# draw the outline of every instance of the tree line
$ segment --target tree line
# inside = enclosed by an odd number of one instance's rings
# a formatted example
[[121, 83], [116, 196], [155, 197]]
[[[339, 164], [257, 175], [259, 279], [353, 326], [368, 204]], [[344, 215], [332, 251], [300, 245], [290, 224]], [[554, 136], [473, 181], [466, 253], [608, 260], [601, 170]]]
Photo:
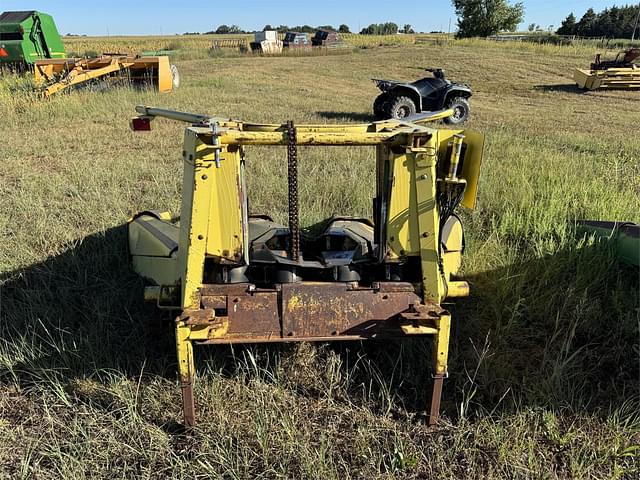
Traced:
[[308, 33], [313, 33], [319, 30], [324, 30], [333, 32], [346, 33], [351, 33], [349, 26], [345, 24], [341, 24], [338, 28], [335, 28], [331, 25], [320, 25], [316, 27], [308, 25], [289, 26], [285, 25], [273, 26], [268, 24], [264, 26], [262, 30], [275, 30], [281, 33], [285, 33], [291, 31], [295, 32]]
[[[456, 36], [461, 38], [468, 37], [487, 37], [502, 31], [515, 31], [524, 18], [524, 6], [521, 2], [511, 5], [508, 0], [451, 0], [458, 18]], [[573, 12], [568, 15], [556, 33], [562, 35], [575, 35], [589, 37], [631, 38], [637, 23], [640, 7], [636, 5], [627, 5], [620, 7], [614, 6], [597, 13], [590, 7], [578, 22]], [[336, 31], [340, 33], [351, 33], [350, 26], [343, 24], [336, 28], [331, 25], [312, 26], [308, 25], [289, 26], [285, 25], [274, 26], [266, 24], [262, 30], [275, 30], [281, 33], [292, 31], [312, 33], [318, 30]], [[395, 22], [371, 24], [358, 32], [363, 35], [393, 35], [399, 33], [416, 33], [411, 25], [407, 24], [400, 28]], [[230, 34], [253, 33], [244, 30], [236, 25], [221, 25], [207, 34]], [[531, 24], [528, 29], [533, 32], [543, 30], [538, 26]], [[553, 31], [553, 26], [549, 26], [549, 31]]]
[[385, 22], [387, 23], [371, 24], [360, 31], [360, 35], [391, 35], [400, 33], [409, 34], [416, 33], [410, 24], [405, 24], [402, 29], [396, 24], [392, 22]]
[[[452, 0], [458, 19], [458, 26], [457, 37], [487, 37], [503, 31], [515, 31], [524, 18], [524, 5], [520, 3], [511, 4], [506, 0]], [[605, 9], [598, 14], [590, 7], [578, 22], [573, 12], [568, 15], [556, 33], [560, 35], [575, 35], [587, 37], [631, 38], [637, 23], [640, 9], [639, 5], [626, 5], [621, 7], [615, 6]], [[529, 24], [529, 31], [542, 31], [541, 27], [534, 24]], [[549, 32], [553, 31], [553, 26], [549, 26]]]
[[[273, 26], [267, 23], [260, 31], [274, 30], [280, 33], [285, 33], [291, 31], [306, 33], [313, 33], [319, 30], [335, 31], [341, 33], [351, 33], [348, 25], [343, 24], [336, 28], [331, 25], [319, 25], [321, 26], [301, 25], [293, 26], [283, 25]], [[237, 25], [230, 25], [222, 24], [213, 30], [205, 32], [205, 34], [240, 34], [253, 33], [256, 31], [250, 30], [245, 30]], [[188, 32], [184, 35], [195, 34], [191, 32]]]
[[598, 13], [595, 12], [593, 8], [589, 8], [578, 22], [573, 12], [568, 15], [562, 23], [557, 33], [561, 35], [575, 35], [587, 37], [631, 38], [639, 15], [640, 6], [636, 5], [631, 6], [627, 5], [620, 7], [614, 5]]
[[[331, 25], [321, 25], [317, 26], [305, 25], [290, 26], [286, 25], [273, 26], [267, 23], [262, 30], [274, 30], [280, 33], [284, 33], [291, 31], [306, 33], [313, 33], [319, 30], [323, 30], [342, 33], [351, 33], [350, 27], [346, 24], [341, 24], [336, 28]], [[402, 29], [396, 24], [392, 22], [385, 22], [387, 23], [372, 24], [362, 29], [359, 34], [368, 35], [388, 35], [400, 33], [404, 33], [411, 34], [415, 32], [410, 24], [405, 24]], [[213, 30], [205, 32], [205, 34], [237, 34], [254, 33], [254, 31], [245, 30], [237, 25], [230, 25], [222, 24]], [[197, 35], [197, 32], [185, 32], [184, 35]]]

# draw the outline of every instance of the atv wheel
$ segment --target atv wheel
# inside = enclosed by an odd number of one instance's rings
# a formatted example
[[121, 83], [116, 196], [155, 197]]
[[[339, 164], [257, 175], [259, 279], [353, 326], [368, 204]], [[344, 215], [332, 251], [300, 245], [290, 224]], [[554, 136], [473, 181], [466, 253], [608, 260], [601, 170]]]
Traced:
[[388, 103], [390, 106], [387, 111], [388, 117], [389, 118], [403, 119], [416, 114], [416, 106], [414, 102], [409, 98], [405, 96], [400, 96], [395, 98], [391, 98]]
[[454, 114], [451, 116], [444, 119], [444, 123], [451, 125], [456, 125], [461, 124], [467, 121], [469, 117], [470, 113], [470, 108], [469, 103], [467, 99], [463, 97], [455, 97], [448, 103], [447, 108], [454, 110]]
[[389, 99], [389, 95], [386, 93], [381, 93], [375, 100], [373, 106], [373, 110], [376, 120], [381, 120], [387, 118], [385, 112], [386, 108], [386, 104]]

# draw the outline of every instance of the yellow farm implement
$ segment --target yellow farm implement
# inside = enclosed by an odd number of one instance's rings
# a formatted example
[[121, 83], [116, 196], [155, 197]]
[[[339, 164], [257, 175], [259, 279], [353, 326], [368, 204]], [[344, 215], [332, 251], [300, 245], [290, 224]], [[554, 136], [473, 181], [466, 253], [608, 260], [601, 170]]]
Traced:
[[633, 65], [629, 67], [617, 68], [610, 68], [603, 70], [587, 70], [577, 69], [574, 73], [574, 79], [580, 89], [594, 90], [602, 88], [617, 89], [640, 89], [640, 66]]
[[638, 58], [640, 58], [640, 48], [630, 48], [621, 52], [612, 60], [603, 60], [600, 54], [597, 55], [589, 70], [577, 69], [574, 73], [574, 78], [579, 88], [591, 90], [595, 90], [600, 88], [619, 89], [633, 89], [640, 88], [640, 66], [636, 63]]
[[90, 59], [48, 59], [35, 62], [35, 83], [42, 91], [43, 95], [47, 97], [67, 89], [90, 85], [94, 83], [107, 86], [111, 84], [125, 81], [135, 85], [149, 85], [155, 87], [161, 92], [169, 92], [178, 87], [180, 79], [178, 71], [175, 65], [170, 65], [168, 56], [155, 56], [143, 57], [131, 55], [105, 55]]
[[[131, 121], [134, 130], [149, 130], [152, 118], [163, 117], [188, 123], [182, 155], [184, 166], [182, 207], [179, 219], [168, 212], [144, 211], [135, 216], [129, 224], [129, 249], [135, 271], [150, 282], [144, 296], [176, 314], [175, 333], [186, 426], [195, 424], [194, 380], [196, 372], [193, 350], [195, 345], [406, 338], [417, 336], [432, 337], [432, 383], [429, 424], [437, 422], [442, 388], [447, 369], [451, 315], [446, 308], [452, 299], [469, 295], [469, 285], [458, 277], [464, 246], [462, 220], [454, 213], [458, 205], [475, 208], [484, 136], [471, 130], [429, 128], [426, 123], [453, 115], [451, 109], [402, 120], [389, 120], [367, 124], [327, 125], [257, 124], [138, 106], [139, 117]], [[373, 218], [330, 217], [320, 233], [302, 232], [299, 223], [298, 184], [298, 147], [333, 148], [335, 162], [341, 162], [340, 146], [367, 146], [376, 165], [376, 191]], [[265, 215], [250, 215], [245, 174], [246, 150], [255, 146], [287, 146], [289, 225], [281, 225]]]

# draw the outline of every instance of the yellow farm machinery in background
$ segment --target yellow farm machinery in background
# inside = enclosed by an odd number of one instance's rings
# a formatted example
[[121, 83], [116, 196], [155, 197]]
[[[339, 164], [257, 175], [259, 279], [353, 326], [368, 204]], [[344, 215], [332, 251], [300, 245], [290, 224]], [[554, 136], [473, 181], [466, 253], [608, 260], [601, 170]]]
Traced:
[[601, 55], [597, 55], [589, 70], [576, 69], [574, 73], [574, 80], [580, 89], [595, 90], [600, 88], [617, 89], [640, 89], [640, 64], [637, 63], [640, 58], [640, 48], [633, 47], [619, 53], [614, 60], [602, 60]]
[[95, 58], [79, 59], [50, 59], [36, 61], [34, 67], [35, 83], [46, 97], [65, 90], [94, 84], [103, 87], [121, 83], [152, 86], [161, 92], [169, 92], [178, 87], [180, 82], [180, 77], [176, 66], [170, 64], [168, 56], [146, 56], [110, 54]]
[[[422, 336], [433, 337], [433, 379], [429, 423], [437, 422], [443, 381], [447, 374], [451, 313], [445, 308], [451, 299], [469, 295], [469, 284], [457, 278], [464, 248], [462, 220], [454, 213], [459, 205], [474, 209], [485, 137], [470, 130], [429, 128], [425, 123], [453, 115], [451, 110], [400, 120], [395, 119], [365, 124], [334, 125], [254, 124], [207, 116], [137, 106], [140, 116], [132, 120], [134, 130], [150, 130], [152, 118], [163, 117], [188, 123], [182, 153], [184, 165], [181, 215], [152, 210], [139, 213], [129, 222], [129, 248], [134, 269], [149, 282], [144, 296], [162, 308], [176, 311], [175, 333], [185, 421], [188, 426], [195, 423], [194, 377], [196, 373], [193, 350], [195, 345], [216, 344], [383, 339]], [[372, 219], [339, 216], [330, 218], [315, 232], [301, 230], [299, 221], [298, 186], [298, 147], [333, 148], [333, 161], [340, 164], [342, 147], [369, 146], [376, 171], [376, 189]], [[288, 175], [288, 225], [279, 224], [267, 216], [250, 214], [245, 175], [246, 152], [253, 146], [285, 146]]]
[[96, 58], [67, 58], [62, 40], [51, 15], [36, 11], [17, 11], [0, 13], [0, 67], [20, 72], [33, 70], [36, 85], [45, 97], [70, 89], [94, 86], [100, 89], [116, 84], [144, 85], [155, 88], [161, 92], [168, 92], [179, 86], [180, 78], [177, 68], [169, 63], [169, 57], [165, 55], [152, 56], [124, 54], [105, 54]]

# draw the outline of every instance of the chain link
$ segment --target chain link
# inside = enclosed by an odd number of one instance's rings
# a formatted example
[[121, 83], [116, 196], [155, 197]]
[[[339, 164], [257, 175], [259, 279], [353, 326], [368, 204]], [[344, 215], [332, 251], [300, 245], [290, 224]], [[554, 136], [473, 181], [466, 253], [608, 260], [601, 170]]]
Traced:
[[291, 260], [298, 262], [300, 255], [300, 240], [299, 217], [298, 189], [297, 136], [295, 127], [292, 120], [287, 121], [288, 147], [288, 197], [289, 227], [291, 239], [290, 248]]

